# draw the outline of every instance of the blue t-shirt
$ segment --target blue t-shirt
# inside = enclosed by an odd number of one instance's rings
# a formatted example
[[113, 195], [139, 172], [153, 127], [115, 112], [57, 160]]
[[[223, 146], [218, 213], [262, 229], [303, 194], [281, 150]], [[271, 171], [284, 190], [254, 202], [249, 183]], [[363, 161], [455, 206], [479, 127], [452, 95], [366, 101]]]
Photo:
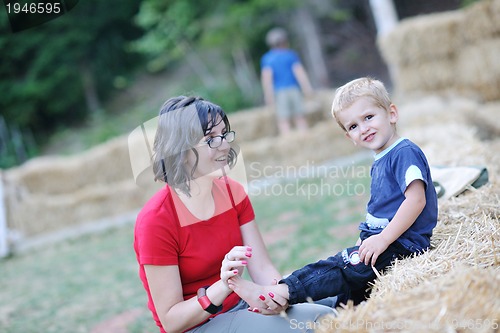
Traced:
[[270, 68], [273, 73], [273, 86], [275, 91], [292, 87], [299, 87], [299, 85], [292, 70], [293, 64], [300, 63], [300, 59], [295, 51], [288, 49], [271, 49], [261, 57], [261, 69]]
[[360, 224], [360, 229], [365, 237], [380, 233], [390, 222], [405, 199], [404, 193], [411, 182], [418, 179], [423, 181], [425, 185], [426, 204], [423, 210], [412, 225], [396, 240], [411, 252], [417, 252], [427, 249], [430, 245], [430, 239], [433, 229], [437, 223], [438, 206], [436, 192], [432, 182], [429, 166], [426, 157], [419, 147], [406, 138], [401, 138], [392, 145], [377, 155], [371, 169], [371, 197], [368, 203], [366, 221]]

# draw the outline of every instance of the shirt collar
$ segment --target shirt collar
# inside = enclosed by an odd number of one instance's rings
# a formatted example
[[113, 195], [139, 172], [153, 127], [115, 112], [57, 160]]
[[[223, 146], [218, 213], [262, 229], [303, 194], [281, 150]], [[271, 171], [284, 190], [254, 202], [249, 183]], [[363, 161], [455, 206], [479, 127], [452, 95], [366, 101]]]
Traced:
[[402, 141], [406, 139], [405, 137], [401, 137], [390, 146], [379, 153], [374, 155], [375, 162], [377, 160], [378, 160], [383, 157], [387, 154], [396, 146]]

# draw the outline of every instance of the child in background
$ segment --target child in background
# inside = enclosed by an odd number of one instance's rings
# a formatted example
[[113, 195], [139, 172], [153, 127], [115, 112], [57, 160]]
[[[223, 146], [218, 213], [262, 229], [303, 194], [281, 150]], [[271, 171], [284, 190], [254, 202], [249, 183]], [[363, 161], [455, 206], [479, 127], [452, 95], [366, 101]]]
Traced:
[[261, 59], [261, 78], [266, 106], [274, 106], [277, 118], [278, 127], [281, 134], [289, 133], [291, 126], [291, 120], [293, 119], [297, 128], [301, 130], [307, 129], [308, 125], [304, 114], [304, 110], [302, 94], [309, 95], [313, 92], [306, 72], [300, 61], [299, 57], [296, 52], [289, 48], [287, 35], [285, 30], [281, 28], [274, 28], [267, 33], [266, 37], [266, 41], [270, 49]]

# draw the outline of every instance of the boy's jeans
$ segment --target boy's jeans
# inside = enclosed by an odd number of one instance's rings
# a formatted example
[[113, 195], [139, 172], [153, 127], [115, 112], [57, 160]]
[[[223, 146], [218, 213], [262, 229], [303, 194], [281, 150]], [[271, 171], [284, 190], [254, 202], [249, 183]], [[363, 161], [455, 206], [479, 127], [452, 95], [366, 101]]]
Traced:
[[[329, 258], [308, 265], [294, 272], [286, 278], [280, 281], [280, 283], [287, 283], [289, 290], [289, 304], [301, 303], [307, 301], [307, 297], [317, 300], [332, 296], [341, 295], [350, 299], [357, 295], [368, 296], [364, 294], [368, 287], [368, 283], [374, 280], [376, 276], [371, 266], [359, 261], [359, 257], [357, 253], [359, 246], [355, 246], [346, 249]], [[405, 249], [400, 243], [394, 242], [379, 256], [375, 265], [376, 271], [381, 271], [391, 264], [394, 259], [410, 255], [412, 253]], [[341, 298], [340, 301], [347, 301]]]

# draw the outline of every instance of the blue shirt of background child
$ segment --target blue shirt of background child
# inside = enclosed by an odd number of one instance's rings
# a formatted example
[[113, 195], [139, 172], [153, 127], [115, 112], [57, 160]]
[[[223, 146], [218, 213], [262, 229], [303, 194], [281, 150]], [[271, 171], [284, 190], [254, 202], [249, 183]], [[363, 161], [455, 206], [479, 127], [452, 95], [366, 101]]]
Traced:
[[267, 68], [271, 68], [273, 75], [273, 86], [275, 91], [292, 87], [300, 87], [293, 72], [293, 64], [300, 63], [300, 59], [296, 52], [290, 49], [278, 48], [280, 49], [272, 49], [263, 55], [261, 61], [261, 65], [262, 69]]

